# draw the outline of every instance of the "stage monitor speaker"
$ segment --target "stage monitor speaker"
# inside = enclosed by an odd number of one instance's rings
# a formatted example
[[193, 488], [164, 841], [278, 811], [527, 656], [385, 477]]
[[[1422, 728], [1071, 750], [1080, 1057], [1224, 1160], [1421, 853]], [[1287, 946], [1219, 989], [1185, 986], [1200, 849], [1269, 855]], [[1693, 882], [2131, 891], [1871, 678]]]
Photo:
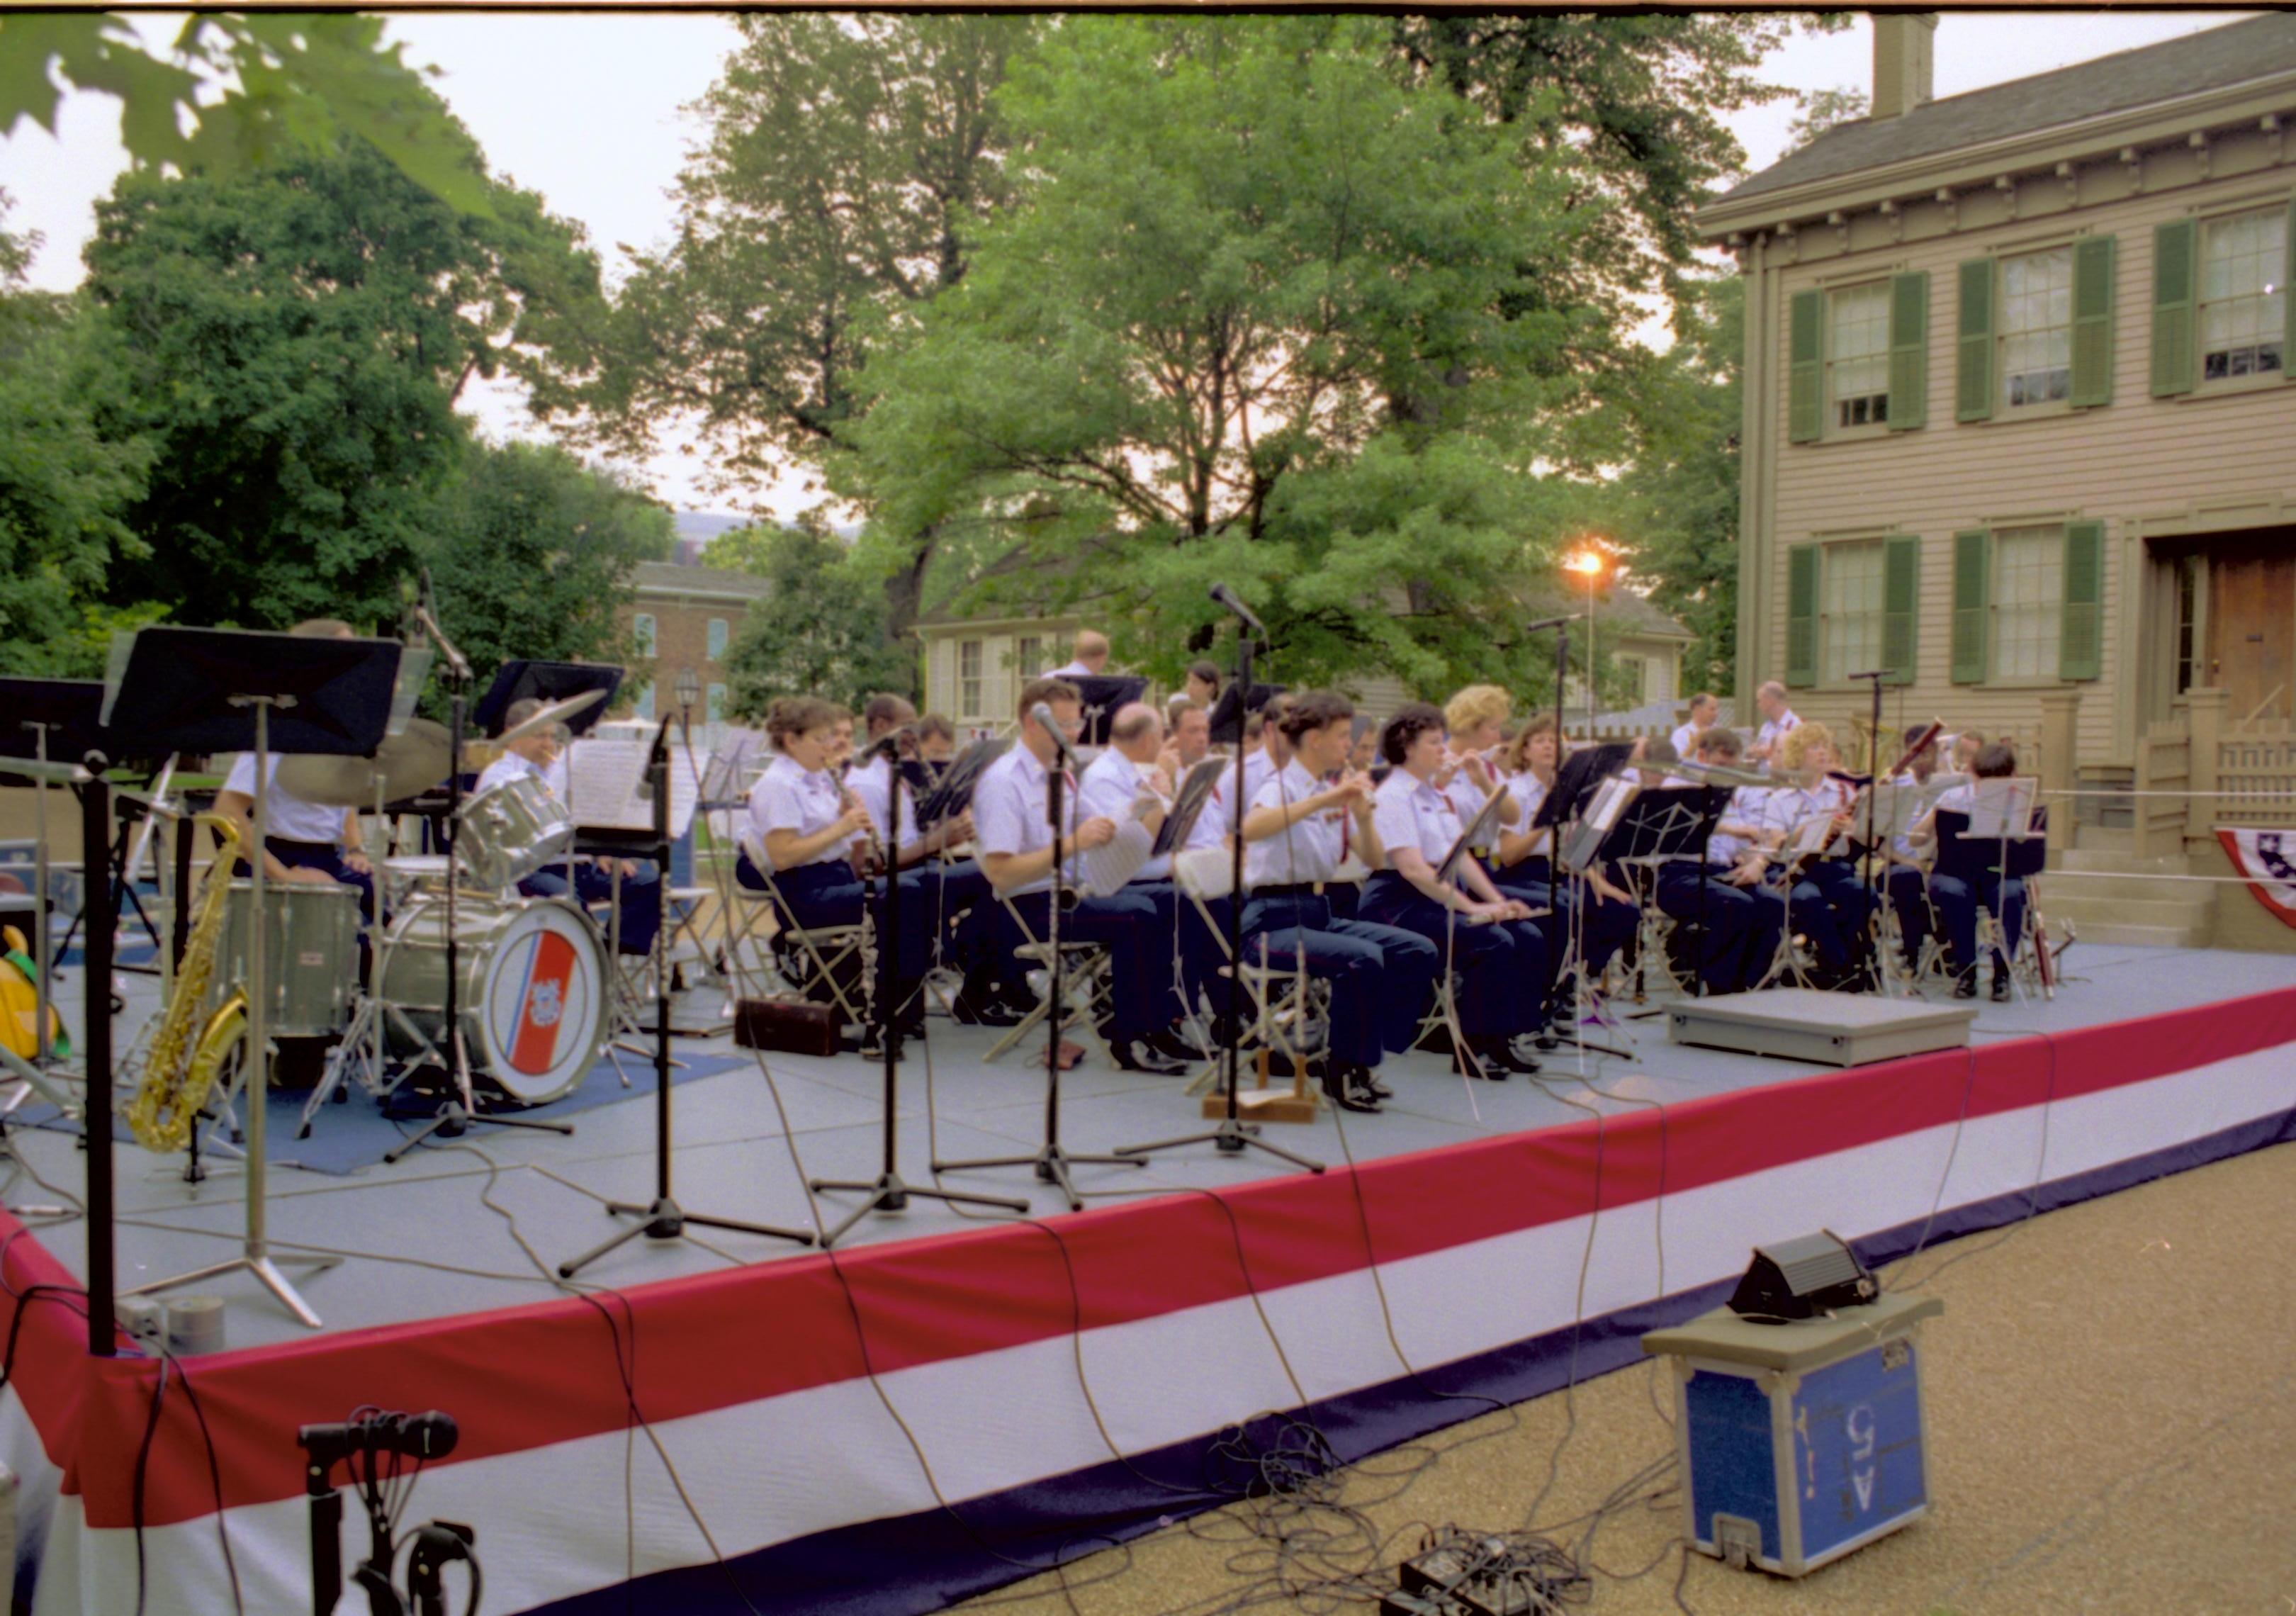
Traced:
[[1879, 1285], [1845, 1242], [1829, 1232], [1821, 1232], [1755, 1249], [1754, 1258], [1728, 1301], [1731, 1311], [1757, 1322], [1786, 1322], [1810, 1319], [1837, 1308], [1871, 1302], [1879, 1292]]

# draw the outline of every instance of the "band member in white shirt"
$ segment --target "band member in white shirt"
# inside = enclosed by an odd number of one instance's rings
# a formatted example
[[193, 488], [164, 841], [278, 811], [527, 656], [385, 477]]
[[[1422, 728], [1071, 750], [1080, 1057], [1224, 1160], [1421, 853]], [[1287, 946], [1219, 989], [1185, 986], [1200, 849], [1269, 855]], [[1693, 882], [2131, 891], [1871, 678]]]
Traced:
[[[365, 854], [357, 810], [307, 802], [279, 783], [275, 775], [283, 755], [274, 751], [267, 757], [264, 857], [266, 880], [281, 882], [335, 882], [358, 890], [362, 914], [371, 923], [374, 917], [375, 893], [372, 865]], [[236, 874], [251, 876], [247, 860], [251, 845], [256, 775], [254, 753], [237, 754], [213, 805], [217, 815], [233, 821], [239, 835], [240, 853]], [[351, 627], [335, 619], [310, 619], [287, 631], [296, 638], [355, 638]]]
[[1348, 918], [1333, 912], [1329, 898], [1353, 847], [1373, 837], [1372, 785], [1365, 775], [1342, 771], [1351, 745], [1352, 707], [1341, 695], [1313, 691], [1296, 698], [1279, 721], [1292, 755], [1288, 764], [1261, 787], [1243, 821], [1247, 900], [1242, 924], [1245, 958], [1277, 969], [1300, 960], [1308, 972], [1331, 981], [1330, 1044], [1322, 1079], [1325, 1093], [1346, 1110], [1372, 1111], [1391, 1093], [1374, 1073], [1384, 1054], [1408, 1049], [1441, 957], [1435, 944], [1414, 932]]
[[[1929, 891], [1945, 936], [1956, 979], [1955, 997], [1974, 997], [1977, 980], [1976, 908], [1981, 904], [1998, 919], [2002, 935], [2014, 946], [2023, 936], [2026, 898], [2023, 879], [2001, 871], [1997, 841], [1991, 849], [1980, 844], [1980, 871], [1972, 879], [1946, 872], [1948, 849], [1939, 849], [1939, 861], [1929, 878]], [[1971, 783], [1948, 788], [1912, 833], [1916, 841], [1934, 841], [1939, 814], [1970, 815], [1977, 801], [1977, 782], [2013, 777], [2018, 770], [2014, 747], [2006, 742], [1992, 742], [1980, 747], [1970, 768]], [[1990, 996], [1997, 1003], [2012, 997], [2009, 962], [1997, 948], [1993, 953]]]
[[954, 727], [946, 717], [938, 713], [928, 713], [917, 721], [916, 732], [921, 755], [927, 763], [938, 766], [948, 764], [955, 756], [955, 739]]
[[[1857, 989], [1866, 985], [1869, 911], [1856, 865], [1845, 854], [1803, 860], [1789, 880], [1784, 862], [1773, 867], [1769, 883], [1788, 892], [1790, 928], [1808, 939], [1816, 958], [1813, 986]], [[1787, 731], [1773, 767], [1784, 782], [1769, 792], [1764, 811], [1765, 840], [1772, 849], [1784, 848], [1806, 822], [1824, 816], [1837, 839], [1856, 833], [1849, 811], [1854, 793], [1847, 783], [1831, 775], [1840, 762], [1829, 729], [1822, 724], [1807, 723]]]
[[[567, 859], [555, 860], [516, 882], [519, 893], [533, 898], [563, 898], [571, 890], [579, 905], [614, 902], [617, 920], [612, 931], [619, 954], [640, 956], [651, 953], [660, 924], [660, 898], [656, 874], [650, 865], [626, 859], [603, 861], [585, 857], [571, 860], [573, 883], [569, 889]], [[474, 796], [519, 778], [533, 778], [549, 791], [549, 772], [562, 754], [563, 742], [556, 726], [512, 741], [478, 778]], [[525, 699], [512, 704], [504, 715], [504, 728], [512, 728], [531, 718], [543, 705], [538, 700]]]
[[[1659, 908], [1677, 921], [1676, 947], [1710, 993], [1726, 994], [1753, 988], [1767, 974], [1782, 940], [1786, 910], [1784, 897], [1762, 884], [1765, 862], [1753, 846], [1761, 833], [1761, 790], [1737, 787], [1708, 844], [1704, 860], [1674, 859], [1660, 865], [1656, 890]], [[1742, 741], [1735, 732], [1716, 726], [1701, 737], [1698, 762], [1732, 769], [1741, 765]]]
[[1785, 687], [1776, 680], [1762, 683], [1756, 693], [1756, 706], [1762, 720], [1754, 744], [1745, 751], [1746, 758], [1756, 764], [1775, 767], [1784, 738], [1803, 722], [1789, 707]]
[[1170, 703], [1170, 732], [1168, 746], [1175, 783], [1184, 780], [1186, 774], [1210, 754], [1209, 711], [1204, 705], [1182, 696]]
[[[783, 924], [805, 930], [859, 923], [865, 909], [874, 915], [880, 949], [892, 947], [893, 1019], [904, 1032], [922, 1033], [923, 1008], [919, 990], [930, 960], [928, 906], [915, 874], [865, 881], [854, 856], [873, 836], [868, 812], [830, 770], [840, 710], [817, 698], [798, 697], [776, 701], [765, 725], [776, 755], [752, 789], [748, 801], [746, 842], [757, 846], [773, 867], [771, 889], [745, 846], [736, 866], [737, 880], [749, 890], [774, 892]], [[889, 935], [886, 909], [887, 879], [901, 882], [898, 935]]]
[[1718, 699], [1710, 693], [1702, 692], [1694, 695], [1690, 701], [1688, 720], [1673, 731], [1669, 738], [1678, 759], [1694, 759], [1698, 741], [1706, 731], [1713, 726], [1718, 716]]
[[1511, 1071], [1536, 1071], [1537, 1062], [1513, 1050], [1513, 1040], [1542, 1030], [1550, 956], [1546, 938], [1525, 904], [1502, 894], [1471, 855], [1463, 857], [1455, 881], [1439, 880], [1436, 869], [1462, 833], [1458, 816], [1434, 781], [1447, 759], [1443, 714], [1425, 703], [1410, 703], [1391, 717], [1382, 731], [1382, 752], [1395, 768], [1375, 792], [1374, 824], [1389, 866], [1370, 877], [1358, 910], [1359, 919], [1414, 931], [1444, 949], [1457, 981], [1456, 1007], [1464, 1048], [1454, 1047], [1455, 1070], [1498, 1080]]
[[1110, 660], [1111, 645], [1106, 636], [1095, 629], [1079, 630], [1073, 645], [1071, 660], [1059, 668], [1048, 670], [1040, 677], [1046, 678], [1097, 677], [1102, 676]]
[[[1057, 742], [1030, 715], [1040, 703], [1070, 737], [1080, 724], [1081, 697], [1076, 687], [1060, 680], [1038, 679], [1023, 687], [1017, 705], [1019, 742], [984, 771], [972, 798], [980, 861], [998, 894], [1011, 903], [1037, 939], [1046, 937], [1051, 900], [1052, 831], [1048, 809], [1050, 770], [1060, 767]], [[1173, 1076], [1186, 1068], [1157, 1054], [1147, 1040], [1168, 1028], [1175, 987], [1169, 932], [1159, 936], [1156, 904], [1143, 895], [1122, 892], [1083, 898], [1060, 916], [1062, 937], [1105, 945], [1111, 967], [1111, 1013], [1103, 1030], [1120, 1067]], [[1107, 845], [1117, 833], [1111, 819], [1079, 816], [1074, 782], [1067, 782], [1063, 795], [1064, 846], [1080, 851]], [[1023, 940], [1006, 923], [1004, 956]], [[1063, 878], [1073, 882], [1073, 859]]]
[[[1480, 812], [1493, 787], [1502, 785], [1496, 767], [1497, 751], [1513, 703], [1507, 693], [1497, 685], [1470, 685], [1455, 693], [1442, 710], [1448, 735], [1447, 773], [1439, 774], [1437, 783], [1445, 792], [1464, 825]], [[1520, 825], [1522, 817], [1520, 803], [1510, 796], [1502, 800], [1498, 812], [1498, 826]]]
[[[1579, 967], [1589, 982], [1599, 979], [1639, 926], [1639, 910], [1615, 870], [1594, 866], [1581, 881], [1555, 881], [1552, 860], [1552, 827], [1533, 827], [1533, 822], [1554, 784], [1560, 757], [1560, 730], [1554, 713], [1535, 714], [1505, 750], [1502, 773], [1520, 812], [1513, 825], [1500, 832], [1491, 874], [1502, 890], [1538, 908], [1552, 907], [1558, 923], [1546, 929], [1552, 939], [1576, 941]], [[1570, 985], [1561, 976], [1558, 958], [1558, 981], [1549, 1016], [1562, 1013], [1562, 991]]]
[[[1923, 944], [1931, 931], [1931, 913], [1927, 893], [1928, 866], [1923, 849], [1914, 840], [1914, 826], [1909, 825], [1891, 838], [1886, 852], [1884, 893], [1898, 920], [1905, 963], [1909, 970], [1919, 967]], [[1907, 788], [1923, 785], [1935, 775], [1939, 749], [1934, 739], [1909, 758], [1906, 770], [1897, 776], [1894, 784]]]

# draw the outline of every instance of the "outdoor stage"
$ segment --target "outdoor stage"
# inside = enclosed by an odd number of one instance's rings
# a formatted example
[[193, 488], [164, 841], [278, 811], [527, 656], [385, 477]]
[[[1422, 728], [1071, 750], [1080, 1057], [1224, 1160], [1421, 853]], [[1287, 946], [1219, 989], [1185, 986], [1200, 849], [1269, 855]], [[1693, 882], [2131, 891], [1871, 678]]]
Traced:
[[[306, 1333], [243, 1275], [206, 1287], [228, 1297], [228, 1350], [183, 1361], [151, 1422], [160, 1366], [132, 1354], [91, 1360], [75, 1297], [27, 1301], [0, 1415], [0, 1457], [22, 1478], [19, 1588], [41, 1613], [137, 1609], [139, 1513], [154, 1616], [234, 1608], [217, 1515], [218, 1482], [245, 1610], [310, 1608], [298, 1423], [341, 1420], [358, 1404], [453, 1414], [462, 1445], [423, 1474], [401, 1529], [436, 1516], [475, 1524], [488, 1611], [926, 1611], [1233, 1496], [1240, 1476], [1206, 1456], [1223, 1426], [1304, 1404], [1343, 1460], [1634, 1359], [1640, 1332], [1715, 1304], [1758, 1242], [1826, 1226], [1857, 1240], [1869, 1260], [2296, 1136], [2296, 969], [2285, 956], [2081, 946], [2055, 1003], [1980, 1006], [1974, 1049], [1841, 1071], [1668, 1046], [1660, 1020], [1634, 1023], [1632, 1061], [1554, 1056], [1539, 1079], [1467, 1085], [1427, 1054], [1391, 1062], [1389, 1114], [1272, 1129], [1270, 1137], [1332, 1163], [1320, 1177], [1205, 1147], [1078, 1173], [1092, 1207], [1071, 1217], [1023, 1171], [949, 1176], [949, 1186], [1032, 1195], [1035, 1217], [964, 1219], [930, 1202], [865, 1221], [832, 1252], [701, 1230], [709, 1245], [634, 1243], [582, 1275], [605, 1290], [572, 1297], [541, 1273], [611, 1232], [603, 1198], [648, 1198], [652, 1178], [651, 1071], [593, 1078], [571, 1139], [492, 1128], [381, 1167], [395, 1135], [363, 1099], [327, 1112], [308, 1144], [275, 1112], [273, 1159], [329, 1168], [272, 1175], [274, 1246], [362, 1252], [299, 1284], [328, 1328]], [[876, 1065], [772, 1055], [770, 1072], [724, 1040], [678, 1047], [718, 1062], [676, 1085], [676, 1193], [687, 1210], [790, 1225], [813, 1223], [802, 1177], [871, 1177], [879, 1153]], [[940, 1021], [903, 1070], [903, 1169], [926, 1184], [929, 1128], [945, 1158], [1031, 1149], [1042, 1123], [1042, 1062], [980, 1061], [990, 1035]], [[186, 1186], [177, 1162], [119, 1147], [122, 1287], [232, 1255], [242, 1218], [234, 1171]], [[1182, 1083], [1086, 1066], [1065, 1084], [1064, 1142], [1085, 1152], [1189, 1131], [1198, 1124]], [[0, 1221], [7, 1287], [78, 1283], [85, 1226]], [[77, 1194], [83, 1163], [70, 1134], [17, 1127], [9, 1142], [40, 1177]], [[57, 1199], [20, 1175], [10, 1203]]]

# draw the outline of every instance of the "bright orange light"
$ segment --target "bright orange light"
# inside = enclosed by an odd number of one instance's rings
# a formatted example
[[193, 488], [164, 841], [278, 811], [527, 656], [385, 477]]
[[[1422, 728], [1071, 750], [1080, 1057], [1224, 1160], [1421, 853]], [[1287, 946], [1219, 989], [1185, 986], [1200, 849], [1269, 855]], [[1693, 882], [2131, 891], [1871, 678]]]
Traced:
[[1564, 566], [1567, 570], [1585, 576], [1599, 576], [1607, 570], [1607, 561], [1600, 553], [1591, 550], [1580, 550], [1573, 553], [1565, 560]]

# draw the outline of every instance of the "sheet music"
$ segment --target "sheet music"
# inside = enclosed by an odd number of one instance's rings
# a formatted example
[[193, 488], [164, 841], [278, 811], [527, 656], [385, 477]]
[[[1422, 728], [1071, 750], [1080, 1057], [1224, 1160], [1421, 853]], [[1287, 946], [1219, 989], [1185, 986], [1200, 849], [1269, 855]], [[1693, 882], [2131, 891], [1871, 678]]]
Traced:
[[1107, 896], [1119, 891], [1135, 877], [1152, 856], [1155, 839], [1142, 821], [1142, 816], [1159, 806], [1153, 798], [1144, 796], [1136, 800], [1131, 813], [1117, 823], [1116, 834], [1108, 844], [1082, 851], [1079, 856], [1083, 876], [1081, 884], [1087, 895]]
[[2030, 815], [2039, 783], [2030, 778], [1997, 777], [1976, 780], [1966, 836], [1980, 839], [2021, 839], [2030, 834]]
[[[652, 742], [639, 740], [587, 739], [575, 741], [566, 753], [568, 808], [578, 827], [644, 832], [653, 828], [653, 808], [646, 790], [646, 769]], [[700, 782], [689, 754], [672, 747], [668, 755], [669, 835], [674, 839], [683, 835], [690, 824], [701, 795]]]
[[750, 767], [764, 748], [764, 736], [757, 730], [736, 728], [728, 731], [710, 755], [703, 771], [701, 791], [703, 800], [712, 803], [730, 801], [743, 796], [743, 784]]

